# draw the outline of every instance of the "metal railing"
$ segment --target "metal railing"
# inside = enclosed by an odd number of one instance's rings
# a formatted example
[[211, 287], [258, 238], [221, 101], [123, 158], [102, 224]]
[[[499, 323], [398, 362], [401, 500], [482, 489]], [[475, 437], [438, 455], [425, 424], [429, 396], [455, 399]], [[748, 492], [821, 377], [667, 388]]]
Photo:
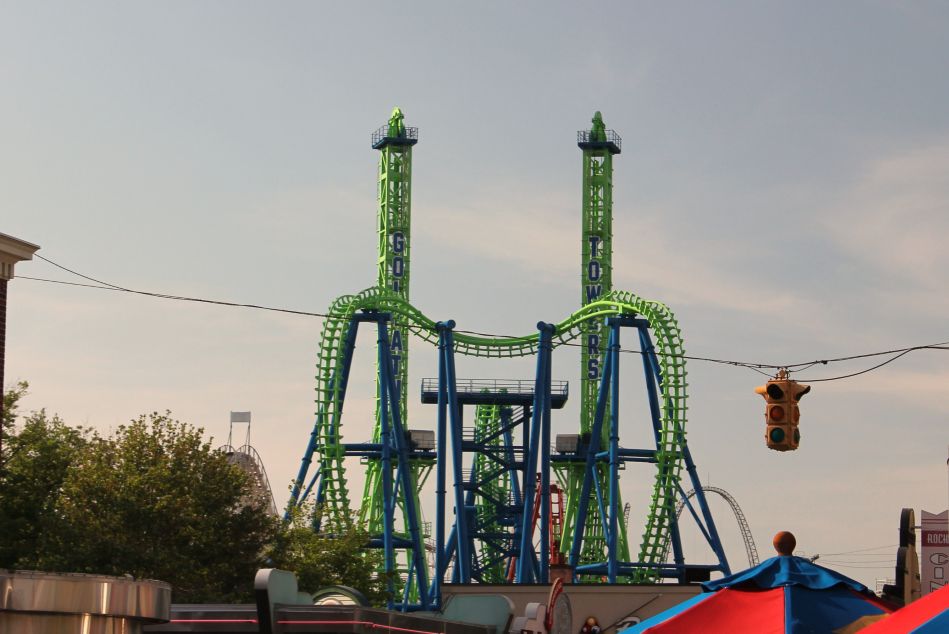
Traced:
[[404, 127], [404, 134], [394, 136], [389, 134], [389, 125], [384, 125], [372, 133], [372, 146], [374, 147], [385, 139], [418, 141], [418, 127]]
[[582, 130], [577, 132], [577, 141], [584, 144], [591, 143], [607, 143], [615, 145], [617, 149], [621, 150], [622, 143], [622, 139], [613, 129], [605, 130], [605, 134], [595, 134], [590, 130]]
[[[456, 384], [457, 393], [478, 394], [476, 393], [499, 394], [533, 395], [535, 382], [533, 379], [528, 380], [482, 379], [457, 379]], [[565, 380], [552, 380], [551, 385], [551, 395], [568, 397], [569, 382]], [[438, 392], [438, 378], [422, 378], [422, 392]]]

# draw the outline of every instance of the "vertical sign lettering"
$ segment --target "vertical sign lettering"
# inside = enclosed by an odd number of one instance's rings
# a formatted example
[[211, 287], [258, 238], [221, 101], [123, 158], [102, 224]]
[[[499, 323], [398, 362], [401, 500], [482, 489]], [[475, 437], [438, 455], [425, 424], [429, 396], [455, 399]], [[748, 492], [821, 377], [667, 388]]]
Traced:
[[921, 510], [922, 545], [920, 561], [921, 583], [921, 594], [924, 596], [943, 587], [946, 583], [949, 576], [949, 510], [936, 514]]
[[402, 288], [402, 280], [404, 276], [404, 263], [405, 241], [404, 233], [396, 231], [392, 235], [392, 250], [394, 254], [391, 265], [392, 269], [392, 290], [395, 292], [400, 292]]
[[[602, 292], [602, 285], [600, 281], [602, 274], [602, 269], [600, 261], [600, 247], [602, 240], [597, 236], [589, 236], [590, 257], [586, 267], [586, 279], [585, 289], [586, 303], [591, 303], [598, 300]], [[601, 325], [594, 321], [590, 321], [588, 327], [591, 331], [586, 336], [586, 342], [588, 357], [586, 371], [588, 380], [597, 380], [600, 375], [600, 356], [599, 352], [600, 338], [599, 332]]]

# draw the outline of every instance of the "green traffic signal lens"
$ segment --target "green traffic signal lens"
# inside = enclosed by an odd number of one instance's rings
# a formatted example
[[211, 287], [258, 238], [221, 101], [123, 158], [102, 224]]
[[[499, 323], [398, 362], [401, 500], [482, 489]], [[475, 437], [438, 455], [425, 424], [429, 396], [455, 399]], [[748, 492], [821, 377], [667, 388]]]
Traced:
[[785, 432], [782, 428], [776, 427], [769, 431], [769, 438], [772, 443], [782, 443], [785, 439]]

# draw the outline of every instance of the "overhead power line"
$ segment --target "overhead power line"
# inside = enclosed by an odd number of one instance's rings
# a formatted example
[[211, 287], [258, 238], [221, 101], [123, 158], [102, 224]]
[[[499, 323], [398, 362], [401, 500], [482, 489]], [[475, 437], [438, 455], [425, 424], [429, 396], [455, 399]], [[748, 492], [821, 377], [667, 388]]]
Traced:
[[60, 269], [82, 278], [96, 283], [96, 285], [21, 276], [17, 278], [67, 285], [117, 291], [165, 299], [202, 303], [234, 307], [238, 307], [325, 318], [325, 314], [252, 304], [231, 302], [144, 291], [130, 289], [91, 277], [55, 262], [38, 254], [34, 254], [34, 256]]
[[[748, 368], [765, 376], [771, 376], [766, 370], [775, 370], [784, 369], [790, 372], [799, 372], [815, 366], [890, 355], [888, 359], [871, 367], [855, 372], [837, 376], [817, 378], [796, 378], [803, 382], [821, 382], [845, 379], [868, 373], [891, 363], [912, 352], [922, 350], [949, 350], [949, 340], [938, 343], [832, 358], [792, 364], [770, 364], [685, 355], [679, 355], [682, 359]], [[92, 277], [60, 264], [38, 254], [33, 255], [55, 267], [93, 283], [92, 284], [18, 275], [17, 278], [48, 283], [121, 292], [163, 299], [251, 309], [321, 318], [329, 318], [329, 314], [248, 303], [233, 302], [138, 290], [124, 287]], [[455, 332], [498, 339], [514, 339], [519, 337], [494, 333], [487, 333], [460, 329]], [[646, 351], [620, 348], [621, 353], [643, 355]], [[584, 347], [579, 343], [565, 342], [560, 345], [576, 347]]]
[[16, 279], [23, 279], [72, 286], [130, 293], [158, 298], [210, 304], [233, 307], [251, 308], [261, 310], [315, 317], [326, 318], [325, 314], [268, 306], [253, 304], [231, 302], [181, 296], [114, 287], [80, 283], [18, 275]]
[[888, 544], [879, 546], [859, 549], [834, 553], [820, 553], [821, 557], [830, 557], [830, 558], [847, 555], [852, 555], [860, 553], [872, 553], [873, 551], [884, 550], [889, 550], [896, 549], [900, 544]]
[[[949, 341], [937, 343], [843, 357], [824, 359], [803, 363], [786, 365], [757, 363], [686, 355], [679, 355], [683, 359], [721, 364], [747, 368], [769, 377], [773, 375], [762, 371], [764, 369], [798, 371], [815, 366], [887, 355], [895, 355], [885, 361], [869, 368], [856, 372], [839, 376], [820, 378], [795, 378], [802, 382], [817, 382], [844, 379], [864, 374], [884, 366], [911, 352], [919, 350], [949, 350]], [[486, 333], [458, 329], [457, 332], [479, 336], [502, 338], [515, 338], [509, 335], [497, 335]], [[620, 349], [621, 353], [634, 354], [644, 354], [643, 350]], [[585, 344], [579, 343], [566, 342], [559, 345], [578, 347], [584, 347]]]

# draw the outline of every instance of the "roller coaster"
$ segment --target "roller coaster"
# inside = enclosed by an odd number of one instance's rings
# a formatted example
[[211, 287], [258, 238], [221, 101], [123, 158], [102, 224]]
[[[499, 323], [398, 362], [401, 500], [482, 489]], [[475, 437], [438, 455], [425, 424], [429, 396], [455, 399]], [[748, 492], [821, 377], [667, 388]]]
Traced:
[[[725, 490], [719, 487], [703, 486], [703, 491], [707, 493], [715, 493], [729, 505], [735, 517], [746, 551], [749, 567], [753, 567], [759, 565], [759, 556], [754, 538], [744, 514], [735, 498]], [[688, 505], [690, 513], [695, 514], [695, 510], [688, 501], [696, 496], [698, 492], [694, 489], [687, 492], [677, 504], [676, 512], [677, 522]], [[668, 551], [671, 544], [671, 539], [667, 539], [665, 548], [666, 552], [664, 559], [668, 557]]]
[[[662, 303], [612, 288], [612, 160], [621, 150], [621, 139], [596, 112], [590, 129], [578, 132], [577, 143], [583, 154], [581, 262], [581, 307], [557, 323], [538, 322], [536, 332], [516, 337], [491, 337], [458, 330], [453, 320], [436, 321], [409, 303], [410, 273], [412, 152], [418, 141], [418, 128], [407, 127], [397, 107], [387, 123], [372, 135], [372, 148], [379, 150], [377, 282], [372, 288], [334, 300], [322, 327], [317, 368], [316, 417], [286, 511], [311, 500], [323, 510], [314, 518], [314, 529], [328, 533], [354, 513], [371, 536], [370, 546], [383, 549], [383, 571], [391, 585], [393, 607], [409, 610], [439, 607], [442, 583], [548, 583], [553, 566], [567, 566], [575, 582], [652, 583], [668, 578], [685, 581], [707, 578], [713, 571], [730, 572], [686, 438], [687, 387], [683, 340], [673, 312]], [[376, 418], [371, 441], [355, 443], [344, 440], [343, 412], [359, 325], [374, 327], [377, 339]], [[652, 443], [640, 449], [620, 445], [621, 432], [643, 422], [641, 416], [620, 418], [620, 338], [624, 329], [634, 334], [645, 379]], [[438, 377], [422, 380], [421, 401], [437, 406], [435, 432], [408, 428], [408, 346], [412, 336], [430, 347], [438, 359]], [[562, 407], [569, 396], [569, 385], [550, 376], [553, 351], [572, 346], [580, 347], [580, 433], [558, 436], [552, 450], [551, 411]], [[652, 491], [635, 559], [628, 535], [618, 473], [630, 462], [652, 467]], [[534, 380], [509, 381], [461, 379], [455, 373], [455, 355], [495, 358], [537, 357]], [[692, 514], [718, 560], [709, 564], [686, 564], [679, 535], [677, 501], [687, 500], [682, 479], [689, 479], [698, 508]], [[435, 469], [435, 535], [423, 520], [419, 493]], [[347, 484], [347, 460], [357, 457], [365, 469], [365, 488], [356, 507]], [[466, 427], [465, 405], [476, 408]], [[434, 551], [433, 566], [426, 559], [426, 548]], [[665, 563], [671, 545], [672, 563]], [[565, 496], [562, 510], [555, 502]]]

